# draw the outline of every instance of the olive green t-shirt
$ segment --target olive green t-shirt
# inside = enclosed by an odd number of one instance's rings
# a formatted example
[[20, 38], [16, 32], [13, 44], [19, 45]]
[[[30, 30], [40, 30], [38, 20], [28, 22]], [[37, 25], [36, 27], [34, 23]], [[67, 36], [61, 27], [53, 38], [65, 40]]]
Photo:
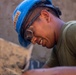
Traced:
[[46, 63], [49, 67], [62, 66], [76, 66], [76, 21], [69, 21], [71, 22], [67, 22], [62, 28], [61, 34], [57, 44], [53, 49], [51, 53], [51, 56], [50, 56], [48, 61]]

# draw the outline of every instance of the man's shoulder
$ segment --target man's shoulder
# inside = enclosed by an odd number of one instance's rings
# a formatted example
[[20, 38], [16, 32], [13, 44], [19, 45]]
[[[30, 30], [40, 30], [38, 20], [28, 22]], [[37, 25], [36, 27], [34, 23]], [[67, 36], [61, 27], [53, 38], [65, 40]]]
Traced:
[[67, 25], [64, 30], [63, 33], [65, 34], [63, 36], [68, 48], [70, 48], [68, 49], [72, 51], [70, 52], [76, 53], [76, 21], [71, 21], [66, 23]]
[[75, 34], [76, 34], [76, 21], [70, 21], [65, 24], [67, 25], [64, 30], [64, 31], [66, 34], [66, 36], [71, 36]]
[[75, 34], [76, 34], [76, 21], [70, 21], [66, 23], [65, 22], [65, 26], [63, 30], [63, 36], [69, 37]]

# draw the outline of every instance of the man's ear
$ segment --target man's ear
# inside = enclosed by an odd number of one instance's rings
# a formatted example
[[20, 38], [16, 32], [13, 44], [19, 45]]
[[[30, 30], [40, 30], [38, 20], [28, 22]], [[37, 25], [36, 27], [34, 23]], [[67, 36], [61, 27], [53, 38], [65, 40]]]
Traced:
[[50, 22], [50, 13], [45, 9], [44, 8], [41, 12], [41, 17], [45, 18], [47, 22]]

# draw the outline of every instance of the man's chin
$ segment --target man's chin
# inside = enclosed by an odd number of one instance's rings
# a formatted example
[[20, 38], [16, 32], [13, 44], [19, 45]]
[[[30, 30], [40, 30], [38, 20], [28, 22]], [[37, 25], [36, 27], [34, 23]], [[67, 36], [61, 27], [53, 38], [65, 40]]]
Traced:
[[46, 48], [50, 49], [51, 47], [44, 45], [42, 45], [42, 47], [46, 47]]
[[53, 46], [47, 45], [48, 46], [44, 46], [49, 49], [53, 47]]

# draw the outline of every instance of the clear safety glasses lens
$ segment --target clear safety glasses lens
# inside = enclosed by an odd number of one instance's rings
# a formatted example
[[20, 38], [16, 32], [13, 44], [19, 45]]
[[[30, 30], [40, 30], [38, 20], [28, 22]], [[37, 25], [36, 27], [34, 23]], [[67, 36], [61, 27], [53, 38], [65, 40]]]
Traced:
[[24, 39], [25, 39], [31, 42], [31, 41], [33, 37], [33, 31], [29, 30], [26, 30], [24, 34]]

